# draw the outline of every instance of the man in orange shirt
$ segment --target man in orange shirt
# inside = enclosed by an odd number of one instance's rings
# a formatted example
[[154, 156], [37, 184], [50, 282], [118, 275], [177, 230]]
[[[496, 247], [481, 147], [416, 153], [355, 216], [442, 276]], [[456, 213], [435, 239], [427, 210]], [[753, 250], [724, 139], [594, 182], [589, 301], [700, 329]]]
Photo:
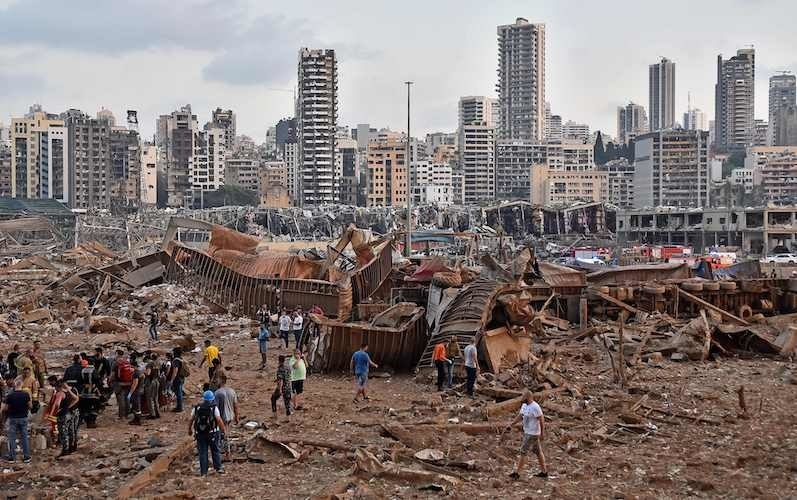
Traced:
[[437, 390], [442, 391], [443, 384], [446, 378], [446, 366], [451, 363], [446, 354], [446, 342], [440, 342], [434, 347], [432, 359], [437, 370]]

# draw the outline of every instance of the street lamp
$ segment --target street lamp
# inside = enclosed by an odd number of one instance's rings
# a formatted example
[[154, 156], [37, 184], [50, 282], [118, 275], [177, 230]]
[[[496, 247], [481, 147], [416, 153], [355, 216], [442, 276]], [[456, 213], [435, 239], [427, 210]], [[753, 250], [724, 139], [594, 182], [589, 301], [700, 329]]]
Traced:
[[411, 165], [411, 154], [410, 115], [410, 94], [412, 81], [406, 81], [407, 91], [407, 131], [406, 154], [406, 183], [407, 189], [406, 197], [407, 213], [406, 236], [406, 241], [405, 254], [408, 259], [411, 255], [412, 251], [411, 247], [412, 237], [412, 200]]

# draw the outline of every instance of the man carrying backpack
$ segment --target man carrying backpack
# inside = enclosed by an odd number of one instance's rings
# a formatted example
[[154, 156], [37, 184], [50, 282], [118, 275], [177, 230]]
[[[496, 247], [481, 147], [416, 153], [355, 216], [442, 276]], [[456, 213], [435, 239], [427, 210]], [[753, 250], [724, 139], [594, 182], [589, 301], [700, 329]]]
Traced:
[[194, 436], [197, 442], [201, 476], [208, 476], [208, 460], [207, 453], [210, 448], [213, 465], [216, 472], [220, 474], [224, 473], [221, 461], [219, 442], [219, 431], [226, 433], [225, 425], [215, 401], [214, 393], [206, 390], [203, 395], [203, 402], [193, 408], [189, 428], [189, 435]]
[[135, 369], [128, 359], [125, 357], [123, 352], [118, 352], [113, 371], [113, 386], [118, 408], [118, 417], [121, 419], [126, 419], [129, 412], [130, 396], [130, 390], [134, 377]]

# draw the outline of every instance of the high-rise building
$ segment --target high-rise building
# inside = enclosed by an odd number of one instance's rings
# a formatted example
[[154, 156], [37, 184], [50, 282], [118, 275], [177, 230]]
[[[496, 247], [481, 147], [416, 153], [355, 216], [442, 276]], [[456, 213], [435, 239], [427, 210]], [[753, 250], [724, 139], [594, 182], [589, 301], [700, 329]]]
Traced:
[[11, 185], [11, 149], [10, 145], [0, 141], [0, 196], [5, 197], [10, 197], [12, 194]]
[[406, 157], [407, 147], [406, 138], [394, 133], [386, 134], [380, 133], [378, 138], [371, 141], [368, 147], [367, 166], [368, 170], [367, 179], [368, 190], [367, 199], [367, 206], [401, 206], [407, 203], [407, 166]]
[[563, 124], [562, 131], [563, 141], [570, 142], [579, 142], [583, 143], [588, 141], [590, 136], [590, 130], [589, 125], [580, 123], [570, 120], [569, 120]]
[[158, 152], [156, 146], [152, 143], [145, 143], [142, 148], [141, 161], [141, 180], [140, 184], [141, 190], [140, 199], [142, 205], [151, 207], [157, 204], [158, 179], [157, 168]]
[[225, 167], [226, 151], [225, 147], [226, 139], [224, 129], [213, 126], [201, 131], [195, 131], [193, 142], [193, 152], [189, 160], [189, 171], [191, 206], [196, 207], [204, 207], [204, 197], [206, 193], [220, 189], [225, 183]]
[[599, 171], [606, 172], [607, 176], [607, 180], [608, 194], [607, 201], [621, 208], [633, 208], [633, 180], [635, 167], [625, 158], [619, 158], [621, 159], [611, 160], [603, 165], [597, 166]]
[[92, 208], [107, 209], [112, 208], [112, 187], [113, 181], [111, 147], [111, 120], [106, 114], [99, 118], [92, 118], [87, 114], [75, 109], [71, 109], [62, 114], [68, 130], [68, 156], [72, 172], [69, 188], [69, 199], [71, 208], [86, 209]]
[[651, 131], [665, 129], [674, 127], [675, 123], [675, 63], [666, 58], [662, 58], [660, 62], [649, 65], [649, 126]]
[[718, 54], [717, 63], [717, 82], [715, 86], [715, 146], [719, 151], [738, 150], [743, 149], [753, 143], [755, 133], [754, 114], [755, 51], [755, 49], [738, 49], [737, 55], [725, 60]]
[[697, 108], [690, 108], [683, 114], [683, 128], [687, 130], [709, 130], [704, 112]]
[[288, 193], [291, 200], [296, 204], [300, 203], [301, 175], [301, 166], [299, 154], [299, 146], [298, 142], [292, 142], [288, 141], [283, 146], [283, 157], [286, 167]]
[[797, 103], [797, 78], [795, 75], [783, 73], [783, 74], [771, 76], [769, 80], [769, 122], [768, 145], [787, 145], [778, 143], [777, 139], [779, 135], [779, 116], [783, 110], [789, 107], [794, 107]]
[[11, 182], [12, 196], [22, 198], [52, 198], [69, 203], [68, 186], [70, 172], [70, 163], [66, 153], [68, 145], [68, 135], [62, 119], [57, 116], [43, 112], [40, 106], [33, 108], [24, 118], [13, 118], [10, 132], [11, 158]]
[[564, 136], [563, 131], [563, 124], [561, 115], [550, 115], [546, 120], [546, 126], [544, 140], [547, 142], [561, 142]]
[[778, 111], [776, 116], [777, 122], [777, 134], [774, 139], [775, 146], [797, 146], [797, 105], [787, 105], [781, 107]]
[[223, 140], [222, 144], [226, 151], [230, 152], [234, 150], [236, 145], [236, 114], [231, 110], [223, 110], [220, 108], [216, 108], [212, 113], [212, 121], [205, 125], [205, 129], [212, 128], [219, 128], [224, 130]]
[[111, 206], [118, 209], [138, 207], [140, 202], [141, 186], [141, 173], [142, 152], [138, 130], [122, 127], [112, 127], [109, 136], [109, 145], [111, 161], [110, 174], [110, 188]]
[[539, 143], [535, 141], [507, 140], [498, 140], [496, 145], [495, 162], [495, 195], [497, 199], [508, 200], [528, 200], [530, 195], [530, 183], [529, 179], [530, 167], [535, 164], [547, 164], [549, 145]]
[[648, 132], [648, 124], [647, 115], [643, 106], [630, 102], [626, 107], [617, 107], [617, 137], [619, 142], [623, 144], [627, 144], [637, 136]]
[[635, 208], [663, 206], [694, 207], [708, 206], [709, 201], [708, 196], [710, 181], [708, 155], [708, 132], [677, 129], [666, 129], [638, 136], [635, 142], [635, 166], [633, 182], [633, 202]]
[[283, 118], [276, 124], [275, 131], [275, 146], [278, 152], [282, 153], [283, 145], [287, 142], [297, 142], [297, 137], [296, 118]]
[[460, 167], [464, 178], [463, 187], [464, 204], [469, 204], [493, 200], [496, 194], [495, 187], [495, 151], [496, 127], [485, 122], [474, 122], [463, 126], [462, 133], [462, 141], [460, 145]]
[[300, 203], [308, 205], [339, 202], [339, 180], [335, 174], [334, 155], [338, 105], [337, 66], [335, 51], [331, 49], [313, 49], [303, 48], [299, 50], [298, 75], [297, 125], [299, 132], [299, 152], [301, 167]]
[[230, 186], [235, 186], [256, 193], [260, 193], [261, 167], [262, 162], [258, 159], [249, 157], [230, 157], [225, 160], [224, 184]]
[[336, 170], [339, 175], [341, 192], [340, 197], [341, 203], [357, 206], [360, 186], [359, 181], [358, 142], [350, 137], [338, 138], [336, 142], [336, 152], [335, 156]]
[[185, 207], [192, 202], [191, 162], [194, 151], [194, 141], [196, 133], [199, 129], [196, 115], [192, 114], [191, 105], [186, 105], [168, 115], [163, 115], [158, 118], [156, 128], [155, 143], [159, 150], [159, 158], [162, 164], [158, 167], [159, 173], [165, 181], [165, 190], [166, 200], [158, 199], [159, 207], [163, 204], [173, 207]]
[[485, 122], [490, 125], [495, 126], [497, 122], [498, 102], [495, 98], [480, 96], [466, 96], [460, 98], [458, 109], [458, 124], [460, 128], [464, 125], [476, 122]]
[[545, 121], [545, 25], [541, 23], [529, 23], [525, 18], [517, 18], [514, 24], [498, 26], [498, 77], [497, 88], [499, 99], [500, 137], [506, 139], [543, 140]]
[[769, 129], [769, 124], [765, 121], [757, 118], [754, 122], [754, 131], [753, 146], [767, 146]]

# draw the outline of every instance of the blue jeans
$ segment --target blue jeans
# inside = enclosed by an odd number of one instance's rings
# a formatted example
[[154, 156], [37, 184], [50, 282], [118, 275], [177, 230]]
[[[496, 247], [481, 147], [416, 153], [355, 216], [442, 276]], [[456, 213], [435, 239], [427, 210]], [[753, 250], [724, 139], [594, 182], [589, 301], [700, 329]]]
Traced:
[[28, 417], [21, 418], [8, 418], [8, 437], [9, 457], [11, 461], [15, 461], [16, 456], [17, 437], [21, 440], [21, 444], [24, 458], [29, 460], [30, 454], [28, 428]]
[[149, 335], [151, 340], [158, 341], [157, 325], [150, 325], [149, 328]]
[[466, 386], [466, 390], [467, 394], [472, 396], [474, 392], [474, 388], [475, 382], [477, 378], [477, 369], [474, 367], [466, 367], [467, 377]]
[[287, 330], [280, 330], [280, 338], [284, 341], [285, 345], [285, 348], [288, 348], [289, 344], [289, 331]]
[[210, 448], [214, 470], [218, 471], [222, 469], [221, 456], [219, 444], [218, 433], [214, 432], [215, 433], [205, 434], [197, 433], [196, 438], [199, 457], [200, 469], [200, 473], [203, 475], [207, 475], [209, 466], [208, 461], [208, 448]]
[[299, 349], [302, 335], [302, 330], [294, 330], [293, 332], [297, 349]]
[[447, 368], [447, 385], [450, 389], [453, 385], [453, 380], [454, 364], [449, 362], [449, 366]]
[[184, 395], [183, 388], [184, 380], [180, 377], [175, 377], [173, 384], [173, 390], [175, 394], [176, 402], [176, 410], [182, 411], [183, 407], [183, 403]]

